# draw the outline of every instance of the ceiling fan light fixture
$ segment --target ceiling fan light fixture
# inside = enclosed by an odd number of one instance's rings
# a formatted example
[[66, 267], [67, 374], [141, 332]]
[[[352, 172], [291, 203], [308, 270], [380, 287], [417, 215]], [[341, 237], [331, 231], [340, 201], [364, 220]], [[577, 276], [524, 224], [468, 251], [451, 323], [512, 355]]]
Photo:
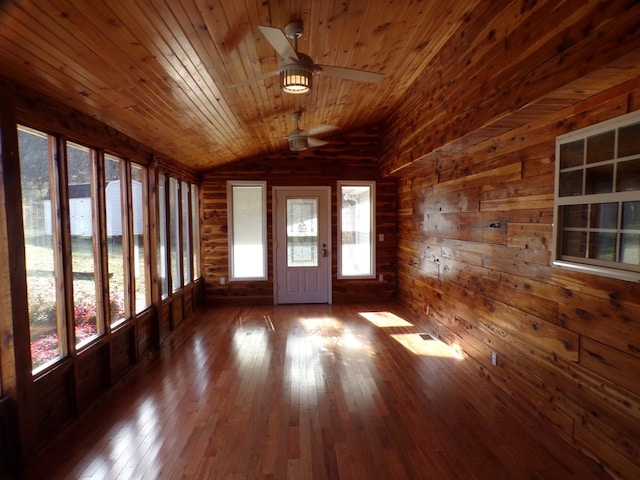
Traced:
[[288, 138], [290, 150], [293, 151], [303, 151], [308, 149], [308, 144], [307, 137], [302, 135], [290, 135]]
[[291, 65], [284, 68], [280, 73], [280, 87], [284, 92], [294, 94], [303, 94], [310, 91], [312, 84], [312, 71], [303, 66], [295, 65]]

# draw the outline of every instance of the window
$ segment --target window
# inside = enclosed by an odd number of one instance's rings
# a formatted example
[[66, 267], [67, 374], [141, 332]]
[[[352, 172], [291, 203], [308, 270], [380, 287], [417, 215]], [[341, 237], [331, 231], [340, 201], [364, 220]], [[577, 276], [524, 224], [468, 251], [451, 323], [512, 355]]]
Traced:
[[134, 300], [136, 313], [140, 313], [151, 305], [150, 286], [150, 277], [149, 262], [146, 261], [148, 249], [148, 234], [146, 229], [148, 214], [146, 197], [147, 185], [146, 180], [147, 176], [147, 172], [146, 168], [132, 163], [131, 170], [131, 187], [133, 214], [133, 233], [132, 237], [133, 249], [133, 274], [135, 295]]
[[627, 280], [640, 281], [640, 111], [630, 114], [558, 137], [556, 143], [556, 178], [553, 265]]
[[267, 279], [266, 248], [266, 182], [232, 182], [227, 182], [228, 196], [229, 249], [230, 269], [230, 280], [263, 280]]
[[198, 186], [194, 184], [191, 184], [191, 189], [192, 229], [193, 251], [193, 255], [192, 257], [193, 263], [192, 267], [194, 280], [200, 278], [200, 265], [199, 220]]
[[29, 321], [31, 346], [32, 370], [36, 373], [67, 353], [64, 316], [64, 298], [58, 293], [62, 291], [62, 273], [60, 253], [55, 247], [58, 243], [60, 236], [59, 225], [51, 222], [59, 208], [58, 176], [54, 167], [55, 139], [35, 130], [20, 126], [18, 132], [20, 159], [25, 257], [26, 262]]
[[182, 274], [185, 285], [192, 281], [192, 273], [191, 269], [192, 265], [191, 258], [191, 241], [190, 232], [191, 232], [189, 220], [190, 211], [189, 202], [189, 184], [185, 182], [181, 182], [181, 190], [182, 234], [182, 264], [183, 270]]
[[157, 253], [158, 271], [160, 277], [161, 293], [161, 298], [167, 298], [169, 294], [169, 279], [167, 250], [168, 241], [167, 218], [167, 178], [163, 173], [159, 174], [158, 189], [159, 215], [159, 248]]
[[366, 182], [338, 182], [338, 223], [339, 227], [338, 242], [338, 278], [375, 278], [375, 244], [374, 240], [375, 224], [375, 182], [364, 181]]
[[127, 217], [127, 211], [123, 207], [122, 197], [127, 194], [121, 179], [121, 170], [124, 166], [124, 162], [118, 158], [110, 155], [105, 155], [104, 163], [105, 169], [105, 198], [107, 242], [106, 246], [109, 296], [109, 306], [110, 324], [114, 326], [126, 319], [128, 315], [127, 308], [125, 308], [126, 277], [124, 255], [125, 234]]
[[67, 142], [68, 198], [71, 240], [71, 255], [73, 283], [73, 301], [76, 347], [80, 348], [104, 332], [100, 298], [98, 294], [99, 283], [97, 279], [99, 243], [94, 228], [96, 215], [95, 202], [97, 191], [94, 172], [96, 171], [96, 152], [84, 146]]
[[181, 257], [180, 253], [181, 249], [180, 238], [180, 199], [179, 182], [176, 178], [170, 177], [169, 180], [169, 237], [170, 257], [169, 261], [170, 265], [172, 292], [175, 292], [181, 288], [182, 284]]

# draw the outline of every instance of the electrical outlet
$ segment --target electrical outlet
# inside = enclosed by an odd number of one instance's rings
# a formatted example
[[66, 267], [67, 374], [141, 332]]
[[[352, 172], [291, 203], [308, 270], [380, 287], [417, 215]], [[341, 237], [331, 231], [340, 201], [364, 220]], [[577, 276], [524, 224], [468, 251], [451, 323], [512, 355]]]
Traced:
[[381, 232], [378, 236], [380, 242], [383, 242], [384, 240], [384, 234], [382, 233]]
[[493, 366], [497, 366], [497, 353], [496, 351], [492, 351], [491, 356], [491, 362]]
[[378, 279], [381, 283], [383, 280], [383, 274], [379, 274]]
[[225, 277], [221, 277], [220, 280], [220, 285], [225, 285], [226, 281]]
[[426, 312], [425, 312], [428, 317], [430, 314], [430, 307], [428, 304], [426, 307]]

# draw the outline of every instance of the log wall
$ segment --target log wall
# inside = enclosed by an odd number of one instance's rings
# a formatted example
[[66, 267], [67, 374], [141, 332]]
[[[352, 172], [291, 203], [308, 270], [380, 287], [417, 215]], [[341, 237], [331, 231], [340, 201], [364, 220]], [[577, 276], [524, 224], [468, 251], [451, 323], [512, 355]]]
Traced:
[[[474, 144], [457, 154], [428, 156], [419, 170], [403, 175], [399, 185], [398, 291], [400, 301], [410, 307], [431, 334], [459, 347], [482, 375], [508, 393], [513, 401], [510, 407], [524, 418], [531, 414], [541, 417], [572, 445], [593, 455], [617, 478], [640, 479], [640, 284], [573, 272], [550, 267], [552, 239], [555, 136], [640, 108], [640, 87], [637, 80], [541, 118], [489, 141]], [[491, 365], [492, 352], [497, 352], [497, 366]]]
[[[379, 132], [377, 128], [343, 134], [331, 138], [329, 145], [297, 153], [286, 151], [271, 155], [236, 163], [210, 171], [203, 176], [201, 197], [202, 219], [202, 252], [203, 274], [207, 301], [222, 304], [253, 303], [274, 304], [273, 276], [272, 221], [272, 207], [271, 190], [273, 186], [331, 186], [332, 244], [332, 299], [334, 303], [394, 300], [396, 293], [396, 179], [380, 179], [377, 163], [379, 152]], [[237, 281], [220, 284], [220, 278], [229, 279], [229, 266], [227, 226], [227, 180], [267, 180], [268, 281]], [[376, 180], [376, 279], [337, 279], [337, 223], [336, 189], [338, 180]], [[384, 241], [379, 241], [378, 234], [384, 234]], [[382, 275], [384, 280], [378, 281], [378, 275]]]

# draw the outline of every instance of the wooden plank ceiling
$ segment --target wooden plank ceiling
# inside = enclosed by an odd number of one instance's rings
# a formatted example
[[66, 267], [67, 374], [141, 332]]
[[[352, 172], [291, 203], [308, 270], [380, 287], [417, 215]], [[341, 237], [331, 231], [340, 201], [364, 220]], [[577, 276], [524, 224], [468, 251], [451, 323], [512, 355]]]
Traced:
[[[305, 111], [299, 126], [303, 129], [319, 124], [332, 124], [347, 130], [382, 121], [400, 100], [420, 72], [478, 1], [470, 0], [455, 2], [445, 8], [438, 2], [305, 1], [139, 0], [56, 0], [14, 1], [3, 2], [0, 12], [0, 72], [100, 120], [162, 153], [197, 169], [206, 169], [239, 159], [288, 148], [284, 137], [294, 128], [290, 115], [301, 107]], [[280, 94], [277, 76], [233, 90], [227, 86], [277, 68], [277, 54], [258, 28], [259, 24], [281, 28], [292, 20], [304, 21], [304, 33], [297, 46], [317, 63], [374, 71], [386, 75], [380, 84], [371, 84], [316, 75], [312, 92], [304, 95]]]
[[[497, 35], [488, 22], [465, 35], [474, 18], [503, 18], [505, 36], [512, 28], [508, 20], [512, 12], [544, 8], [536, 2], [484, 2], [479, 0], [439, 1], [301, 0], [275, 1], [263, 0], [11, 0], [0, 3], [0, 73], [102, 121], [163, 154], [201, 171], [237, 160], [288, 148], [284, 137], [294, 128], [291, 115], [295, 110], [304, 109], [300, 127], [306, 129], [319, 124], [332, 124], [346, 131], [372, 124], [382, 124], [395, 113], [419, 108], [409, 89], [419, 77], [422, 90], [429, 93], [428, 82], [446, 84], [437, 77], [437, 65], [456, 54], [455, 42], [463, 38], [464, 48], [472, 46], [475, 38]], [[315, 76], [312, 92], [302, 95], [282, 94], [276, 76], [238, 88], [228, 86], [277, 69], [277, 55], [258, 27], [262, 25], [282, 28], [292, 20], [303, 20], [304, 33], [298, 44], [299, 51], [307, 53], [316, 63], [367, 70], [384, 74], [384, 80], [376, 85], [326, 76]], [[570, 16], [557, 24], [558, 28], [569, 30], [574, 19]], [[536, 52], [527, 52], [534, 60]]]

